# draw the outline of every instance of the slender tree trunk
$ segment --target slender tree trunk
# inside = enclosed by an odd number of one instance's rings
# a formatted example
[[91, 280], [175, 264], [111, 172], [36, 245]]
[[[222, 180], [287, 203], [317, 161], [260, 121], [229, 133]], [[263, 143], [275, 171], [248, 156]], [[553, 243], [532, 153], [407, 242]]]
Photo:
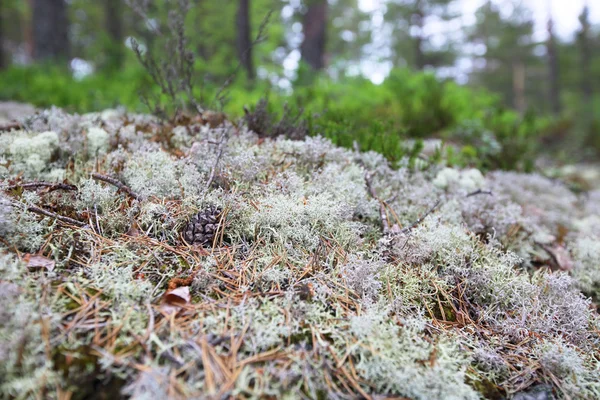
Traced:
[[421, 4], [420, 0], [415, 3], [415, 12], [412, 17], [413, 17], [417, 27], [419, 31], [415, 38], [414, 47], [415, 55], [414, 53], [415, 67], [418, 70], [423, 70], [426, 64], [423, 49], [423, 42], [424, 14], [421, 8]]
[[560, 76], [556, 42], [554, 34], [552, 17], [548, 21], [547, 29], [548, 33], [547, 47], [548, 65], [549, 81], [550, 87], [549, 94], [552, 111], [555, 115], [559, 115], [561, 111], [560, 86], [559, 82]]
[[303, 17], [303, 28], [304, 38], [301, 47], [301, 54], [302, 60], [312, 67], [313, 70], [322, 70], [325, 66], [325, 54], [326, 36], [327, 14], [328, 5], [326, 0], [310, 0], [306, 12]]
[[4, 51], [4, 44], [3, 23], [4, 11], [3, 4], [3, 0], [0, 0], [0, 70], [4, 69], [6, 66], [6, 61]]
[[239, 4], [236, 17], [237, 31], [236, 43], [239, 60], [241, 64], [246, 71], [249, 80], [253, 80], [255, 77], [255, 73], [253, 64], [252, 53], [251, 28], [249, 0], [239, 0]]
[[590, 27], [589, 16], [589, 9], [586, 5], [580, 17], [581, 28], [578, 34], [580, 53], [581, 79], [581, 89], [587, 104], [590, 104], [593, 91], [593, 86], [591, 72], [591, 52], [589, 40]]
[[[22, 33], [25, 47], [26, 61], [28, 65], [33, 59], [34, 48], [33, 27], [33, 19], [32, 15], [29, 15], [23, 19], [22, 29]], [[33, 10], [34, 4], [34, 0], [27, 0], [27, 4], [30, 10]]]
[[33, 55], [35, 60], [61, 59], [65, 59], [69, 57], [70, 51], [68, 32], [67, 5], [65, 0], [33, 0], [33, 25], [34, 47]]
[[113, 67], [118, 68], [122, 66], [124, 58], [124, 46], [123, 23], [123, 14], [122, 0], [105, 0], [105, 28], [111, 41], [109, 48], [108, 56], [110, 59], [108, 64]]
[[516, 110], [518, 110], [522, 114], [524, 113], [526, 108], [525, 91], [525, 65], [520, 61], [518, 60], [513, 62], [513, 104]]

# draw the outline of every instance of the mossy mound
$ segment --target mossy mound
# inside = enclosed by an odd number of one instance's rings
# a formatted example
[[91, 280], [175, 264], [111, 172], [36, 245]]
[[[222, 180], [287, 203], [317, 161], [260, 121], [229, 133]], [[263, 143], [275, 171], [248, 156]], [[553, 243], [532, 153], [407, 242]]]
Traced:
[[[431, 163], [408, 163], [393, 169], [382, 155], [338, 148], [319, 136], [299, 141], [260, 138], [244, 126], [228, 122], [212, 128], [197, 118], [176, 126], [145, 116], [112, 111], [78, 116], [52, 109], [21, 121], [22, 130], [0, 133], [0, 358], [0, 393], [3, 398], [278, 398], [399, 398], [426, 399], [524, 398], [530, 389], [550, 398], [600, 399], [600, 321], [594, 299], [600, 298], [600, 192], [573, 193], [566, 185], [540, 175], [451, 169]], [[220, 210], [212, 245], [186, 244], [182, 232], [192, 217], [204, 209]]]

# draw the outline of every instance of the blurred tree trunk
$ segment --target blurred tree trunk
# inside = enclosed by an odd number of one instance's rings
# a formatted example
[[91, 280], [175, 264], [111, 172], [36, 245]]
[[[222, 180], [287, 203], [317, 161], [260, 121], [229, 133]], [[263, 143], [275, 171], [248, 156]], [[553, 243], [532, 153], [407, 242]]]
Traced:
[[552, 112], [556, 115], [560, 115], [561, 111], [560, 86], [559, 81], [560, 75], [556, 42], [554, 32], [554, 24], [551, 16], [548, 21], [547, 28], [548, 36], [547, 45], [548, 67], [550, 89], [549, 93]]
[[526, 108], [525, 91], [525, 79], [526, 69], [524, 63], [518, 60], [513, 62], [512, 68], [513, 70], [513, 106], [522, 114], [524, 113]]
[[252, 57], [251, 25], [249, 7], [250, 0], [239, 0], [239, 4], [236, 17], [237, 33], [236, 42], [238, 55], [240, 63], [246, 71], [248, 79], [252, 81], [255, 77], [255, 74]]
[[591, 52], [589, 40], [590, 33], [589, 10], [588, 6], [586, 4], [579, 18], [581, 26], [578, 35], [578, 41], [580, 52], [581, 80], [581, 89], [587, 104], [590, 104], [591, 98], [592, 98], [593, 88], [591, 73]]
[[68, 32], [68, 28], [67, 5], [65, 0], [33, 0], [33, 34], [34, 44], [33, 55], [35, 60], [39, 61], [53, 59], [65, 59], [69, 57], [70, 51]]
[[124, 59], [124, 51], [123, 18], [123, 13], [122, 0], [105, 0], [105, 28], [111, 41], [108, 54], [107, 55], [109, 58], [108, 62], [109, 66], [117, 69], [122, 66]]
[[[22, 33], [25, 47], [26, 63], [30, 64], [33, 59], [34, 46], [33, 29], [33, 24], [32, 20], [33, 18], [32, 13], [25, 17], [22, 26]], [[34, 4], [34, 0], [27, 0], [27, 5], [29, 10], [33, 10]]]
[[3, 3], [2, 5], [3, 0], [0, 0], [0, 70], [4, 69], [6, 66], [6, 61], [4, 53], [4, 44], [3, 25], [3, 19], [4, 15], [3, 10]]
[[415, 48], [414, 47], [415, 55], [414, 53], [415, 67], [418, 70], [423, 70], [425, 67], [425, 59], [423, 49], [423, 38], [424, 18], [424, 14], [422, 9], [420, 0], [417, 0], [415, 4], [415, 12], [412, 16], [414, 22], [417, 27], [419, 32], [415, 38], [414, 44]]
[[326, 36], [327, 14], [327, 0], [309, 0], [306, 12], [303, 17], [303, 28], [304, 38], [301, 47], [301, 54], [302, 60], [312, 67], [313, 70], [322, 70], [325, 66], [325, 52]]

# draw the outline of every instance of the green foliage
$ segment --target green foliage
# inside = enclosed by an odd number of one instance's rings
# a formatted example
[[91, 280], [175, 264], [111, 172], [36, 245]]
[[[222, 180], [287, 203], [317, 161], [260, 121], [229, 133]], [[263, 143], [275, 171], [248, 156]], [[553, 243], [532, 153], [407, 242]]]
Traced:
[[[442, 155], [450, 165], [473, 166], [487, 170], [496, 168], [527, 170], [532, 168], [539, 136], [549, 127], [551, 122], [529, 113], [522, 117], [518, 113], [504, 108], [497, 97], [484, 91], [476, 91], [449, 81], [441, 81], [431, 73], [414, 73], [407, 70], [394, 70], [380, 86], [362, 77], [347, 78], [337, 81], [317, 75], [311, 85], [295, 87], [290, 95], [263, 82], [248, 88], [243, 78], [236, 79], [228, 89], [225, 111], [233, 118], [241, 116], [245, 107], [258, 103], [261, 98], [268, 97], [266, 108], [273, 126], [270, 132], [289, 132], [292, 126], [306, 125], [309, 134], [319, 134], [344, 147], [351, 148], [357, 141], [362, 151], [375, 150], [396, 163], [406, 156], [412, 159], [421, 151], [409, 139], [441, 138], [457, 146], [457, 150], [452, 150]], [[141, 90], [150, 96], [162, 96], [140, 67], [129, 67], [119, 74], [94, 74], [76, 81], [65, 70], [44, 66], [25, 68], [12, 68], [0, 74], [0, 79], [7, 84], [0, 87], [0, 99], [10, 99], [30, 102], [43, 107], [54, 105], [73, 111], [83, 112], [121, 105], [135, 111], [148, 111], [138, 97]], [[207, 84], [202, 88], [196, 88], [195, 97], [205, 99], [204, 103], [216, 107], [213, 100], [220, 86]], [[280, 130], [275, 124], [285, 120], [290, 127]]]
[[38, 65], [25, 68], [12, 67], [1, 73], [2, 87], [0, 91], [0, 99], [28, 102], [40, 107], [58, 106], [74, 112], [89, 112], [122, 105], [133, 110], [142, 111], [144, 107], [139, 100], [139, 90], [145, 86], [150, 86], [150, 82], [141, 68], [133, 68], [127, 69], [117, 75], [92, 74], [80, 80], [76, 80], [66, 70], [50, 65]]

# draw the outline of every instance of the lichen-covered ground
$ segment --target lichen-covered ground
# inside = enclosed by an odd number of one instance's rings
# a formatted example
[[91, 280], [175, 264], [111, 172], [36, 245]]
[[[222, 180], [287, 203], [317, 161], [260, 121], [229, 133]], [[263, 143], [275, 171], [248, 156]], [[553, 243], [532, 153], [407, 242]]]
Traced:
[[[160, 123], [151, 117], [111, 111], [75, 117], [54, 109], [24, 119], [19, 130], [0, 132], [0, 398], [54, 399], [305, 398], [316, 399], [399, 398], [420, 399], [600, 399], [600, 321], [595, 300], [600, 297], [600, 190], [571, 190], [567, 184], [537, 175], [448, 169], [422, 160], [414, 167], [392, 168], [381, 155], [342, 149], [317, 136], [301, 141], [261, 139], [244, 127], [227, 122], [213, 129], [199, 118], [180, 118], [177, 126]], [[212, 207], [220, 209], [215, 238], [207, 245], [185, 243], [183, 232], [191, 217]]]

